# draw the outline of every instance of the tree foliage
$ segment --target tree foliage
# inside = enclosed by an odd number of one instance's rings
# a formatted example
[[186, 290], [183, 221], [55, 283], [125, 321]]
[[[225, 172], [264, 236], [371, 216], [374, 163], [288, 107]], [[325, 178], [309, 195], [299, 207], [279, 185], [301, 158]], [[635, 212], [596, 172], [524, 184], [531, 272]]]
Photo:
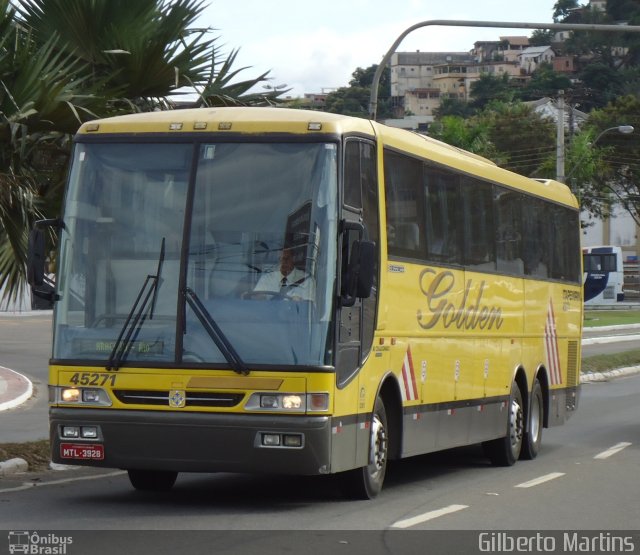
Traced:
[[[375, 64], [366, 68], [357, 68], [352, 74], [352, 78], [347, 87], [342, 87], [335, 91], [328, 94], [325, 106], [325, 111], [360, 117], [368, 118], [371, 89], [375, 72], [378, 66]], [[378, 118], [384, 118], [393, 117], [390, 96], [390, 79], [389, 72], [385, 71], [381, 77], [378, 90], [378, 101], [377, 114]]]
[[[640, 129], [640, 97], [635, 94], [617, 98], [603, 109], [593, 111], [590, 115], [584, 132], [589, 137], [601, 136], [596, 143], [589, 145], [587, 156], [574, 155], [573, 163], [577, 169], [574, 183], [587, 206], [592, 208], [592, 211], [607, 210], [611, 202], [619, 203], [640, 226], [640, 139], [636, 133], [625, 135], [614, 130], [621, 125], [632, 125], [636, 130]], [[589, 172], [585, 165], [593, 161], [593, 173]], [[613, 130], [598, 135], [608, 129]]]
[[13, 0], [0, 0], [0, 289], [5, 288], [5, 301], [18, 298], [24, 288], [27, 236], [35, 218], [58, 216], [72, 135], [83, 121], [126, 112], [172, 108], [187, 90], [198, 97], [193, 105], [204, 106], [239, 104], [260, 105], [275, 102], [286, 91], [278, 90], [257, 94], [249, 92], [254, 86], [267, 80], [268, 73], [244, 80], [238, 78], [246, 68], [234, 68], [237, 51], [224, 56], [211, 29], [198, 28], [194, 25], [206, 4], [201, 0]]

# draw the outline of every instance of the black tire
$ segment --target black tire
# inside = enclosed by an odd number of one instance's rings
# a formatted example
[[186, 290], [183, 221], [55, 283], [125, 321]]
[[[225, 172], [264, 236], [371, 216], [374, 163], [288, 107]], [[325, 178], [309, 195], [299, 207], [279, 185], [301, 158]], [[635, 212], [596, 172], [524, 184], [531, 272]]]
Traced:
[[536, 458], [541, 446], [544, 417], [544, 406], [542, 388], [537, 378], [533, 385], [528, 413], [528, 424], [527, 431], [524, 436], [520, 458], [526, 460], [531, 460]]
[[512, 385], [507, 418], [507, 432], [505, 436], [496, 440], [485, 442], [483, 446], [486, 454], [494, 466], [512, 466], [519, 458], [522, 448], [524, 433], [524, 411], [523, 407], [522, 394], [518, 385], [514, 382]]
[[343, 492], [348, 498], [359, 499], [373, 499], [379, 494], [382, 488], [386, 472], [388, 459], [389, 441], [386, 412], [385, 406], [381, 399], [377, 398], [375, 404], [371, 423], [369, 465], [343, 473], [341, 477]]
[[132, 485], [136, 490], [145, 491], [169, 491], [173, 486], [177, 478], [178, 473], [173, 471], [143, 470], [131, 469], [127, 471], [129, 478]]

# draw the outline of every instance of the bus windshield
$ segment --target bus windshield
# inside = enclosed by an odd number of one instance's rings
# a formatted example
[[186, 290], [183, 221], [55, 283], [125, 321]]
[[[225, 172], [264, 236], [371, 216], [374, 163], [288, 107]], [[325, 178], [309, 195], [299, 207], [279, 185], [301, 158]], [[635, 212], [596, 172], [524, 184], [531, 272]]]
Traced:
[[[211, 322], [246, 365], [332, 365], [331, 336], [337, 253], [337, 145], [333, 143], [253, 142], [205, 143], [92, 142], [76, 144], [60, 241], [58, 300], [55, 311], [54, 360], [108, 361], [119, 336], [125, 336], [120, 363], [203, 364], [224, 367], [229, 363], [210, 331]], [[152, 300], [130, 317], [148, 279], [153, 277]]]

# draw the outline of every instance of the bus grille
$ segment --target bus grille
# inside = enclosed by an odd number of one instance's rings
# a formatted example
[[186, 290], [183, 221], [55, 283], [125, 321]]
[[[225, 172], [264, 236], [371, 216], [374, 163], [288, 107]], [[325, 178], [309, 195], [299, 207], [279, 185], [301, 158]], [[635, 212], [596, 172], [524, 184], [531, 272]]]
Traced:
[[[233, 407], [239, 404], [243, 398], [245, 394], [237, 393], [201, 392], [186, 391], [186, 398], [185, 407]], [[114, 390], [113, 392], [116, 397], [121, 403], [126, 404], [165, 406], [169, 406], [169, 391], [146, 390]]]

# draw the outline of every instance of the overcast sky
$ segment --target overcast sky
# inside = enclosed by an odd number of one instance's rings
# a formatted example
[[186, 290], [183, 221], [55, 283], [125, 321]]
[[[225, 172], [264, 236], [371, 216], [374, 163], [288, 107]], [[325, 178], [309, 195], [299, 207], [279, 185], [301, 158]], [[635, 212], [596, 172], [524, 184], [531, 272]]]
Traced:
[[[436, 19], [485, 21], [551, 22], [555, 0], [328, 0], [321, 1], [293, 0], [212, 0], [198, 23], [216, 29], [219, 44], [227, 54], [233, 49], [240, 49], [235, 67], [252, 66], [240, 76], [250, 78], [270, 69], [271, 85], [285, 84], [292, 89], [290, 95], [301, 96], [306, 92], [315, 92], [347, 85], [356, 67], [366, 67], [379, 62], [401, 32], [417, 22]], [[530, 35], [531, 31], [524, 29], [428, 27], [411, 33], [399, 47], [398, 51], [469, 51], [476, 40], [495, 40], [504, 35]]]

